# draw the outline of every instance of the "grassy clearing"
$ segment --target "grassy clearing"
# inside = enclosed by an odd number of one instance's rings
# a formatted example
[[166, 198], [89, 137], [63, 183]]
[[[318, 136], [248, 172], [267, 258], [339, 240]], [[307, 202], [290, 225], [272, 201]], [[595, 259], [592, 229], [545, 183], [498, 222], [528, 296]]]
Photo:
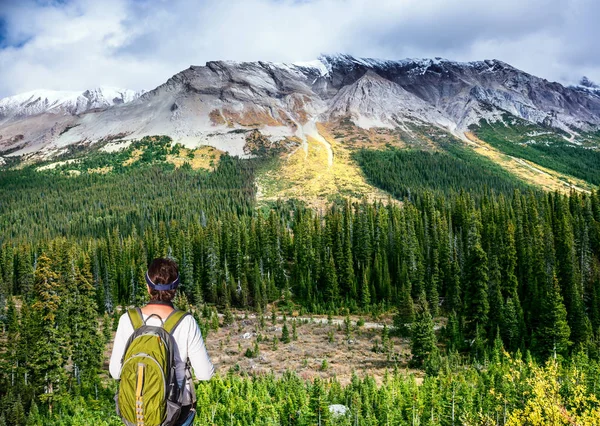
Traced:
[[340, 197], [348, 197], [354, 199], [388, 199], [388, 194], [374, 187], [367, 182], [364, 175], [357, 164], [351, 157], [351, 151], [344, 143], [340, 143], [325, 126], [317, 124], [318, 133], [330, 144], [333, 154], [333, 162], [330, 167], [327, 147], [308, 135], [306, 147], [300, 146], [297, 150], [275, 162], [270, 163], [260, 175], [257, 180], [259, 188], [258, 197], [260, 201], [274, 201], [278, 199], [293, 198], [301, 200], [314, 207], [323, 207], [329, 202]]
[[557, 172], [563, 175], [569, 175], [594, 185], [600, 184], [600, 140], [597, 134], [586, 134], [570, 135], [565, 132], [526, 122], [505, 114], [504, 121], [491, 123], [483, 121], [477, 126], [472, 126], [472, 131], [477, 137], [505, 154], [519, 158]]

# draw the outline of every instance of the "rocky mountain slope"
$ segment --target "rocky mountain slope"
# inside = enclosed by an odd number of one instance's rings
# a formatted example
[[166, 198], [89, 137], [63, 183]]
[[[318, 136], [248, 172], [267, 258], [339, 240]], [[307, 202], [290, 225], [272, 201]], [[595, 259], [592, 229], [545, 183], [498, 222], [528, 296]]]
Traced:
[[188, 146], [210, 145], [233, 154], [248, 155], [244, 148], [248, 131], [258, 129], [268, 143], [281, 145], [282, 140], [305, 144], [308, 136], [314, 136], [315, 123], [324, 123], [331, 128], [340, 122], [350, 123], [358, 129], [388, 128], [412, 132], [420, 126], [433, 126], [463, 138], [470, 126], [485, 120], [492, 122], [503, 121], [507, 115], [560, 132], [567, 140], [582, 132], [592, 132], [600, 128], [600, 97], [594, 87], [568, 87], [533, 76], [497, 60], [464, 63], [435, 59], [393, 61], [355, 58], [347, 55], [321, 56], [317, 61], [293, 64], [219, 61], [191, 67], [173, 76], [161, 86], [139, 96], [130, 91], [100, 90], [81, 93], [34, 92], [0, 100], [0, 155], [44, 158], [65, 152], [70, 146], [85, 145], [116, 139], [130, 139], [159, 134], [171, 136], [174, 140]]

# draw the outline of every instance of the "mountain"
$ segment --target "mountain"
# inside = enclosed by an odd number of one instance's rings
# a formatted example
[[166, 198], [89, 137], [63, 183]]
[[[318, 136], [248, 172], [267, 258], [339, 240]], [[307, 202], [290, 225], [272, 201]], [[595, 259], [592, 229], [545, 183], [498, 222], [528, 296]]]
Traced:
[[594, 88], [582, 86], [568, 87], [533, 76], [498, 60], [489, 60], [463, 63], [440, 59], [407, 59], [398, 61], [354, 58], [348, 55], [329, 55], [310, 62], [288, 64], [263, 62], [212, 61], [203, 66], [193, 66], [175, 75], [154, 90], [139, 95], [131, 91], [104, 88], [81, 93], [36, 91], [0, 100], [0, 154], [6, 156], [47, 157], [63, 153], [71, 147], [116, 139], [134, 139], [149, 135], [167, 135], [187, 146], [210, 145], [233, 154], [245, 155], [247, 131], [257, 128], [270, 144], [288, 140], [304, 141], [315, 132], [315, 123], [322, 123], [335, 127], [337, 123], [352, 123], [356, 130], [377, 128], [400, 129], [410, 133], [423, 126], [433, 126], [463, 139], [470, 128], [483, 122], [503, 122], [509, 117], [553, 130], [571, 140], [581, 134], [595, 131], [600, 128], [600, 98]]
[[121, 89], [109, 87], [100, 87], [80, 92], [36, 90], [5, 98], [0, 100], [0, 120], [18, 119], [45, 113], [76, 115], [95, 109], [103, 109], [115, 105], [123, 104], [131, 101], [143, 94], [127, 89]]

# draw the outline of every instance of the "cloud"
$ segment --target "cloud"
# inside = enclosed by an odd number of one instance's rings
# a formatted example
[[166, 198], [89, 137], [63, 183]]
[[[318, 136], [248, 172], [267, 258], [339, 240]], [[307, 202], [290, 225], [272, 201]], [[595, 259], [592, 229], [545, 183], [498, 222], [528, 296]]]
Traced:
[[250, 61], [259, 60], [282, 62], [314, 59], [321, 53], [341, 52], [361, 56], [393, 59], [438, 56], [459, 60], [500, 59], [533, 74], [570, 84], [585, 74], [593, 80], [600, 81], [600, 46], [596, 22], [600, 16], [600, 3], [593, 0], [506, 0], [502, 2], [483, 2], [479, 0], [310, 0], [102, 0], [24, 0], [16, 1], [0, 0], [0, 97], [37, 88], [79, 90], [104, 85], [140, 89], [152, 89], [189, 65], [200, 65], [209, 60], [225, 59]]

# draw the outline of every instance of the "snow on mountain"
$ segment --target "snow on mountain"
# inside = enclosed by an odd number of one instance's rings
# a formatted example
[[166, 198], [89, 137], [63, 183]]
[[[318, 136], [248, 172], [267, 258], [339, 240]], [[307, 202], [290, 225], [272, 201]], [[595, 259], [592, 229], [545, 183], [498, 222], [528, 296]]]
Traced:
[[36, 90], [0, 99], [0, 119], [20, 118], [44, 113], [76, 115], [97, 108], [104, 108], [129, 102], [142, 95], [132, 90], [109, 87], [100, 87], [82, 92], [66, 91]]
[[507, 114], [532, 122], [573, 132], [600, 129], [600, 95], [593, 86], [568, 87], [536, 77], [495, 59], [464, 63], [439, 58], [425, 59], [384, 60], [369, 58], [356, 58], [349, 55], [322, 55], [316, 61], [290, 63], [213, 61], [181, 71], [153, 90], [142, 94], [127, 90], [103, 88], [81, 92], [34, 91], [0, 100], [0, 154], [9, 151], [10, 155], [60, 152], [70, 145], [110, 139], [129, 139], [158, 134], [170, 135], [175, 141], [191, 146], [208, 144], [243, 156], [246, 130], [259, 129], [263, 135], [274, 140], [289, 137], [304, 139], [306, 130], [318, 122], [328, 122], [335, 126], [336, 122], [347, 119], [360, 127], [399, 127], [408, 129], [410, 123], [435, 125], [461, 137], [469, 127], [483, 119], [497, 121]]

